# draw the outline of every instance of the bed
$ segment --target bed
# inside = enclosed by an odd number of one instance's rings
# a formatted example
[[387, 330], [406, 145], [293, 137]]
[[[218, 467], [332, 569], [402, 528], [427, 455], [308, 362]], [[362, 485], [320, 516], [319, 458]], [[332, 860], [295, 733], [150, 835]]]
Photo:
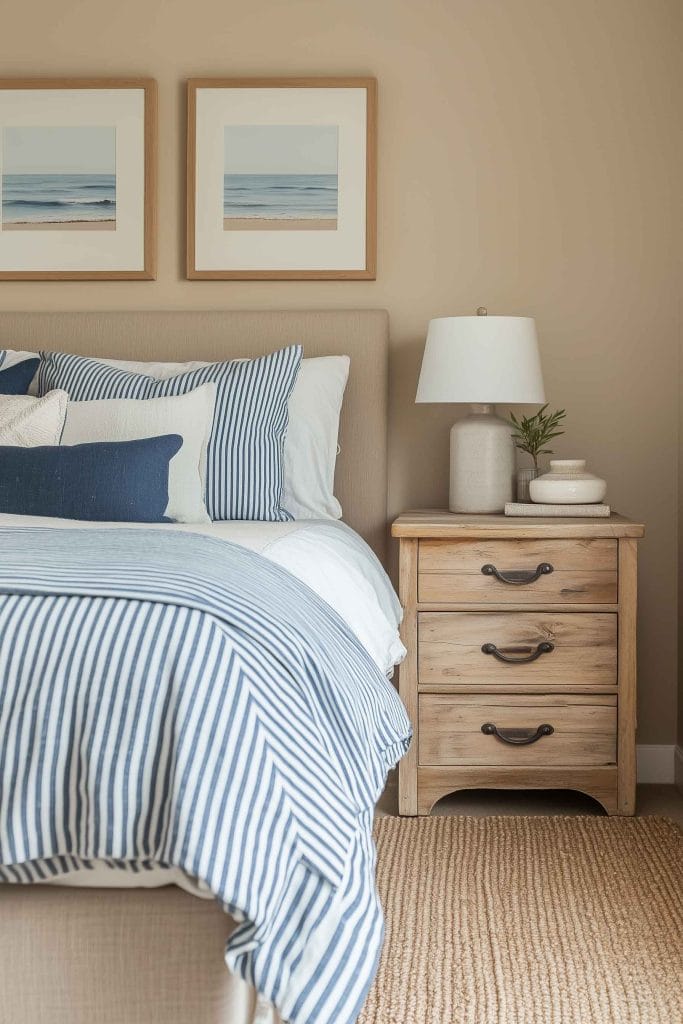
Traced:
[[[181, 889], [183, 877], [153, 878], [153, 884], [172, 883], [163, 888], [107, 889], [48, 884], [7, 885], [0, 888], [0, 1024], [92, 1024], [152, 1024], [157, 1021], [200, 1024], [270, 1022], [278, 1019], [271, 1005], [258, 998], [252, 986], [227, 972], [222, 958], [225, 938], [241, 927], [210, 899]], [[0, 314], [0, 348], [60, 348], [95, 356], [146, 359], [215, 359], [262, 354], [294, 340], [303, 344], [307, 355], [347, 353], [353, 362], [341, 422], [337, 485], [347, 522], [383, 557], [386, 533], [386, 449], [387, 317], [380, 311], [349, 312], [18, 314]], [[306, 577], [306, 549], [326, 544], [330, 557], [354, 543], [341, 526], [273, 524], [270, 532], [256, 524], [220, 524], [234, 531], [225, 536], [198, 536], [196, 530], [177, 530], [174, 548], [177, 564], [206, 562], [207, 574], [224, 560], [227, 569], [265, 575], [266, 584], [286, 595], [294, 577], [323, 599], [323, 604], [312, 601], [308, 615], [324, 614], [335, 594], [324, 594], [326, 571]], [[4, 527], [14, 530], [11, 556], [21, 573], [24, 541], [34, 545], [48, 529], [51, 548], [62, 551], [62, 560], [102, 578], [107, 565], [122, 547], [122, 531], [85, 531], [72, 549], [73, 531], [62, 525], [6, 521]], [[166, 557], [163, 544], [155, 554], [155, 532], [146, 533], [144, 546], [130, 527], [125, 532], [125, 547], [138, 572], [146, 557], [154, 568]], [[373, 656], [376, 666], [400, 658], [400, 648], [368, 651], [381, 629], [372, 627], [359, 652], [344, 651], [344, 661]], [[337, 599], [337, 612], [355, 636], [372, 617]], [[344, 800], [337, 807], [327, 806], [326, 813], [340, 817], [335, 829], [343, 830]], [[306, 852], [308, 865], [323, 857], [312, 838]], [[392, 614], [390, 594], [377, 597], [390, 624]], [[23, 561], [28, 587], [30, 560]], [[68, 882], [68, 872], [60, 870], [61, 882]], [[373, 573], [356, 567], [361, 576]]]

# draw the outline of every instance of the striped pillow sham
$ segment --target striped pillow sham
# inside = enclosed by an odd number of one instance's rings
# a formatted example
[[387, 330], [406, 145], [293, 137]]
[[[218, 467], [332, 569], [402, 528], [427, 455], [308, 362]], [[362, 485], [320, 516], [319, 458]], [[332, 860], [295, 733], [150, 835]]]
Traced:
[[207, 511], [213, 520], [252, 520], [287, 521], [292, 517], [281, 504], [283, 481], [283, 444], [288, 422], [288, 400], [296, 379], [302, 356], [302, 347], [295, 345], [254, 360], [237, 360], [211, 364], [162, 380], [107, 365], [93, 359], [64, 353], [42, 352], [38, 375], [38, 392], [41, 396], [56, 388], [66, 390], [73, 401], [128, 398], [141, 399], [183, 395], [207, 382], [215, 382], [217, 390], [213, 427], [207, 450], [206, 495]]

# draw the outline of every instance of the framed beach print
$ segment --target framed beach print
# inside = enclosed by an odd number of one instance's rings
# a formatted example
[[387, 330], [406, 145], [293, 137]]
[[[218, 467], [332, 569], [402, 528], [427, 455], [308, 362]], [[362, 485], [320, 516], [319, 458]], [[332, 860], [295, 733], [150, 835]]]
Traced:
[[146, 79], [13, 79], [0, 81], [0, 280], [155, 279], [156, 82]]
[[187, 220], [187, 276], [192, 279], [375, 279], [376, 255], [376, 80], [371, 78], [329, 78], [320, 79], [195, 79], [188, 82]]

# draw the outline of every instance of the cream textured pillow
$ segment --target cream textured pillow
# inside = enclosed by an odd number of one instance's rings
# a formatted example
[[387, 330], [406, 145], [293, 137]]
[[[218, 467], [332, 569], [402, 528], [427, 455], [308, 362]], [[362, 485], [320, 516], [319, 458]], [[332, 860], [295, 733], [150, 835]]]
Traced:
[[143, 399], [107, 399], [69, 402], [61, 443], [65, 445], [77, 445], [82, 443], [127, 441], [177, 433], [183, 440], [182, 446], [169, 464], [169, 502], [165, 514], [176, 522], [199, 523], [211, 521], [204, 503], [207, 447], [212, 428], [216, 398], [216, 383], [208, 382], [183, 395]]
[[20, 395], [0, 395], [0, 446], [28, 447], [58, 445], [63, 431], [69, 394], [62, 390], [53, 390], [42, 398]]

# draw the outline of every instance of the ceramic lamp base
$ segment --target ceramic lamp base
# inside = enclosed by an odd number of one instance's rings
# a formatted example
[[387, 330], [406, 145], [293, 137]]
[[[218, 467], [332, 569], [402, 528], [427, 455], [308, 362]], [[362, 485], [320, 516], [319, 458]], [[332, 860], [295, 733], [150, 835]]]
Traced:
[[510, 424], [496, 415], [494, 405], [472, 405], [470, 414], [453, 425], [450, 436], [450, 484], [449, 507], [451, 512], [482, 514], [503, 512], [506, 503], [512, 501], [515, 475], [515, 453]]

